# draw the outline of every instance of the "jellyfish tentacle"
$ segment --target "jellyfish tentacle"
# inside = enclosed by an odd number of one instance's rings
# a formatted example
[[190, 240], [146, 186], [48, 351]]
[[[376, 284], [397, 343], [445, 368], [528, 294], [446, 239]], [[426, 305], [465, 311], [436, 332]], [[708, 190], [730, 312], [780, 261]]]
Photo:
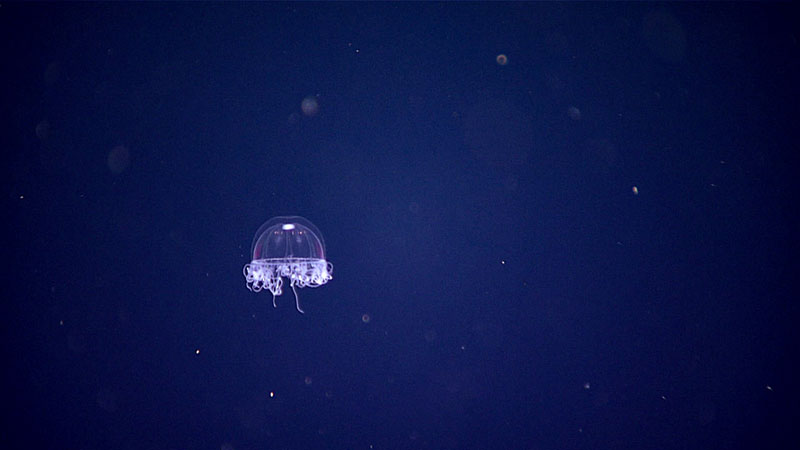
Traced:
[[298, 311], [299, 312], [304, 314], [304, 312], [301, 308], [299, 302], [299, 298], [293, 281], [291, 284], [291, 285], [296, 301], [296, 308]]

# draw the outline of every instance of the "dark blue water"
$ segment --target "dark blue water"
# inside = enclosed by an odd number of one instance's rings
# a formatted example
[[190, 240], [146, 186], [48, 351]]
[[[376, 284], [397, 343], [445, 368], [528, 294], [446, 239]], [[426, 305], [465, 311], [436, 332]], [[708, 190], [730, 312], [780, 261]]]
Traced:
[[[2, 3], [0, 10], [3, 175], [5, 223], [3, 448], [84, 449], [621, 449], [794, 448], [797, 395], [798, 243], [798, 16], [788, 4], [445, 3], [43, 4]], [[278, 297], [249, 291], [242, 273], [256, 229], [273, 216], [303, 215], [321, 230], [334, 278], [322, 287], [297, 290], [305, 314], [298, 314], [291, 289]]]

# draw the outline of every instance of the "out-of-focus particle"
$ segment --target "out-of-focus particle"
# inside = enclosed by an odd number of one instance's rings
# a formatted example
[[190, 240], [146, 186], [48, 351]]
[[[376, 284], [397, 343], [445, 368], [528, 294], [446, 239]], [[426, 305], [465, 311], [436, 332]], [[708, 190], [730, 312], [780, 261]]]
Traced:
[[110, 150], [107, 160], [107, 164], [111, 172], [115, 174], [119, 174], [127, 168], [130, 162], [130, 156], [129, 151], [125, 145], [118, 145]]
[[316, 115], [319, 109], [319, 105], [316, 97], [312, 96], [307, 96], [309, 97], [305, 97], [301, 103], [301, 109], [305, 115], [310, 117]]

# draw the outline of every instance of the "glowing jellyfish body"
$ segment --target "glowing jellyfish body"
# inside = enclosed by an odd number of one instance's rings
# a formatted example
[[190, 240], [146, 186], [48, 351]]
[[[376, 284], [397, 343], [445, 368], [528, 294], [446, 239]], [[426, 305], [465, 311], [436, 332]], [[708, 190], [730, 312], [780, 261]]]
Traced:
[[304, 312], [300, 306], [296, 288], [315, 287], [323, 285], [332, 279], [332, 264], [326, 260], [323, 238], [318, 229], [308, 220], [298, 216], [283, 216], [270, 219], [259, 228], [255, 235], [251, 249], [252, 261], [244, 266], [243, 271], [249, 289], [255, 293], [267, 289], [273, 294], [273, 306], [277, 307], [276, 297], [282, 295], [283, 279], [287, 279], [295, 295], [296, 307], [300, 314]]

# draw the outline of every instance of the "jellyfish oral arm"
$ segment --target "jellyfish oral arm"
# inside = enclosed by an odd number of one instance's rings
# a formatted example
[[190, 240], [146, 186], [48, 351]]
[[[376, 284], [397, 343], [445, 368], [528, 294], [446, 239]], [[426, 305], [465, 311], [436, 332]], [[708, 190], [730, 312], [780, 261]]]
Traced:
[[299, 299], [294, 283], [292, 283], [291, 286], [292, 289], [295, 297], [296, 303], [296, 308], [299, 313], [304, 314], [304, 312], [301, 308], [299, 303]]

